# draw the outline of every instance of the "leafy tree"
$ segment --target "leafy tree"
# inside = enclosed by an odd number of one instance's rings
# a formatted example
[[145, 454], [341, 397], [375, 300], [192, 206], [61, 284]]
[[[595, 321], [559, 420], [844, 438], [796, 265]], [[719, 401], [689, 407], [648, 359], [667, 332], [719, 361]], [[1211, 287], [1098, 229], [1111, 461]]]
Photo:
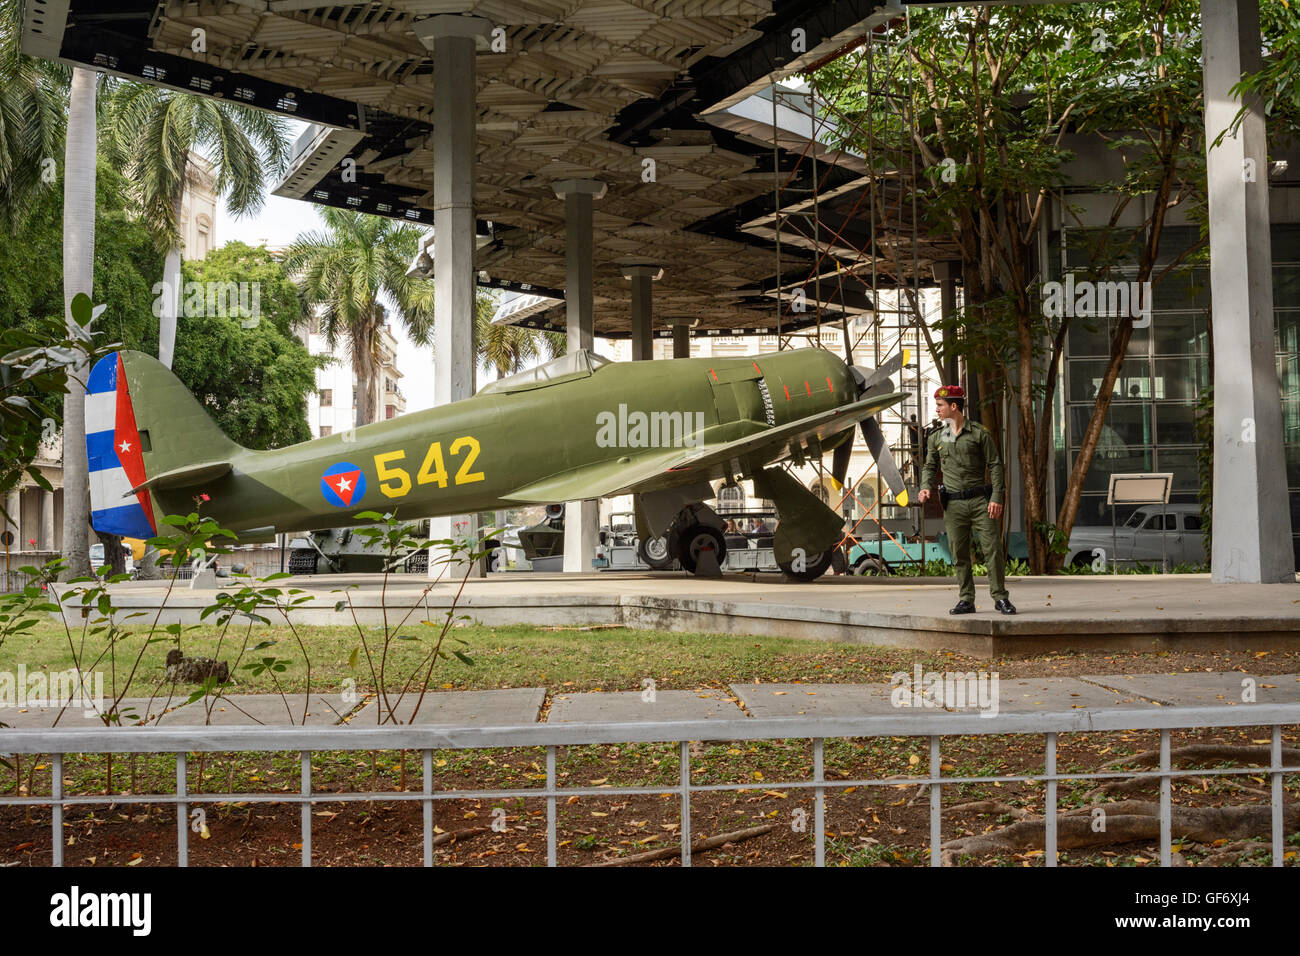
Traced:
[[[1071, 233], [1086, 240], [1090, 279], [1104, 281], [1116, 267], [1135, 268], [1130, 280], [1157, 283], [1201, 248], [1199, 241], [1171, 256], [1160, 253], [1168, 212], [1180, 204], [1203, 222], [1204, 190], [1198, 5], [1193, 0], [1133, 0], [1123, 3], [1045, 7], [990, 7], [913, 11], [910, 34], [894, 78], [895, 87], [914, 91], [915, 132], [890, 117], [891, 109], [868, 89], [858, 63], [844, 59], [818, 74], [819, 86], [853, 123], [850, 144], [865, 150], [867, 136], [896, 150], [915, 148], [925, 174], [913, 185], [925, 232], [952, 240], [960, 250], [965, 302], [958, 314], [942, 324], [944, 354], [963, 354], [978, 385], [983, 408], [970, 411], [999, 433], [999, 396], [1008, 393], [1017, 410], [1019, 464], [1023, 481], [1031, 568], [1039, 573], [1060, 563], [1051, 543], [1069, 535], [1133, 329], [1133, 317], [1119, 317], [1113, 326], [1109, 362], [1054, 522], [1048, 521], [1046, 486], [1053, 453], [1053, 418], [1061, 357], [1072, 320], [1045, 310], [1042, 288], [1049, 277], [1037, 249], [1049, 201], [1074, 184], [1112, 197], [1106, 227]], [[1117, 175], [1076, 184], [1067, 175], [1070, 133], [1099, 138], [1111, 148]], [[1065, 213], [1081, 225], [1079, 209], [1067, 203]]]
[[[321, 361], [310, 356], [292, 329], [302, 312], [294, 284], [267, 250], [230, 242], [200, 261], [186, 263], [184, 276], [188, 281], [224, 283], [259, 283], [260, 327], [245, 329], [239, 318], [182, 317], [185, 335], [179, 338], [174, 371], [233, 439], [253, 448], [279, 447], [309, 438], [305, 397], [315, 389], [314, 373]], [[97, 176], [96, 239], [93, 299], [108, 306], [95, 327], [124, 347], [156, 355], [159, 329], [152, 311], [157, 308], [162, 268], [149, 231], [130, 213], [127, 179], [101, 157]], [[21, 226], [23, 242], [0, 243], [0, 301], [11, 304], [0, 316], [0, 329], [20, 329], [36, 334], [61, 312], [60, 218], [61, 192], [57, 187], [39, 195]], [[61, 408], [50, 413], [61, 426]]]
[[88, 297], [82, 296], [73, 303], [73, 313], [79, 324], [69, 332], [57, 316], [46, 317], [30, 325], [0, 328], [0, 531], [6, 523], [17, 524], [17, 516], [8, 514], [6, 509], [9, 492], [16, 488], [25, 473], [41, 488], [52, 490], [50, 483], [31, 463], [37, 457], [41, 443], [51, 437], [53, 427], [60, 416], [59, 397], [66, 393], [70, 374], [113, 347], [100, 335], [97, 340], [92, 330], [97, 317]]
[[544, 332], [513, 324], [495, 324], [491, 321], [496, 302], [493, 296], [480, 291], [477, 297], [475, 347], [479, 368], [495, 371], [499, 378], [520, 371], [562, 354], [565, 348], [565, 335]]
[[323, 362], [311, 356], [294, 331], [303, 314], [296, 288], [281, 266], [264, 247], [253, 248], [233, 241], [209, 254], [205, 260], [184, 263], [183, 305], [189, 296], [190, 283], [202, 283], [197, 289], [215, 288], [223, 283], [247, 285], [246, 301], [257, 303], [259, 313], [249, 319], [238, 315], [208, 314], [183, 318], [174, 371], [198, 398], [227, 435], [246, 447], [265, 448], [281, 447], [310, 439], [306, 396], [315, 390], [315, 371]]
[[29, 57], [21, 53], [22, 15], [19, 0], [0, 0], [0, 225], [14, 229], [36, 196], [51, 187], [43, 176], [62, 150], [68, 104], [69, 70], [63, 65]]
[[319, 210], [326, 228], [300, 235], [284, 256], [285, 270], [296, 279], [306, 309], [314, 315], [331, 346], [343, 341], [351, 357], [356, 386], [358, 426], [377, 420], [377, 336], [389, 318], [382, 300], [388, 299], [397, 305], [397, 318], [415, 342], [427, 345], [433, 319], [433, 282], [406, 276], [407, 269], [418, 248], [421, 232], [409, 224], [342, 209], [326, 208]]

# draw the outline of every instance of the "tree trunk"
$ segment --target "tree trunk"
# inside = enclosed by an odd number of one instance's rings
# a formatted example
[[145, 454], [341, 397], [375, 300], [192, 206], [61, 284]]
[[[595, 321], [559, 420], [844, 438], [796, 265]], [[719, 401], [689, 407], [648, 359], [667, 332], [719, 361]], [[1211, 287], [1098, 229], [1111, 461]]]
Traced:
[[356, 406], [355, 425], [360, 426], [376, 422], [376, 391], [377, 363], [374, 350], [377, 329], [373, 322], [368, 322], [353, 338], [351, 350], [355, 380], [355, 392]]
[[[169, 249], [165, 259], [159, 333], [159, 361], [169, 369], [173, 366], [179, 307], [181, 299], [181, 246], [178, 238], [176, 245]], [[173, 200], [173, 212], [178, 231], [180, 227], [183, 202], [183, 190]]]
[[104, 547], [105, 558], [104, 563], [110, 567], [109, 575], [118, 575], [126, 573], [125, 562], [125, 557], [122, 551], [122, 537], [115, 534], [95, 531], [95, 535]]
[[[78, 68], [73, 70], [65, 148], [65, 183], [63, 256], [65, 321], [72, 326], [71, 300], [77, 293], [93, 294], [93, 281], [97, 140], [96, 118], [97, 74]], [[85, 381], [89, 370], [84, 364], [70, 371], [63, 408], [63, 466], [64, 512], [62, 551], [67, 563], [64, 579], [91, 575], [88, 551], [89, 499], [87, 454], [85, 438]]]

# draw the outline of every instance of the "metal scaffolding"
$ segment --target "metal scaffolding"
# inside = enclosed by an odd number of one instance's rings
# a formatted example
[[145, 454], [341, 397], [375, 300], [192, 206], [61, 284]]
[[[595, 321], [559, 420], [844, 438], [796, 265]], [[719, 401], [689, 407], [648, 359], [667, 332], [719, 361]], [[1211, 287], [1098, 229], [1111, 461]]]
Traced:
[[[916, 188], [920, 164], [914, 143], [915, 99], [906, 60], [910, 54], [910, 29], [906, 16], [878, 26], [830, 59], [852, 58], [860, 84], [843, 84], [829, 96], [817, 87], [817, 66], [807, 74], [807, 91], [772, 86], [774, 240], [777, 256], [775, 291], [778, 350], [805, 345], [843, 351], [845, 360], [878, 367], [902, 350], [911, 353], [900, 372], [899, 388], [914, 395], [879, 414], [899, 471], [911, 490], [918, 487], [925, 427], [919, 417], [923, 402], [923, 351], [928, 345], [921, 291], [922, 263]], [[876, 469], [873, 476], [849, 476], [836, 508], [847, 515], [853, 502], [863, 511], [841, 542], [846, 549], [873, 536], [883, 557], [886, 539], [900, 545], [899, 535], [924, 541], [924, 517], [920, 508], [897, 506]], [[779, 106], [805, 114], [811, 132], [791, 170], [782, 173]], [[783, 246], [812, 250], [811, 268], [782, 255]], [[791, 332], [792, 314], [815, 308], [815, 324]], [[854, 315], [847, 302], [854, 293], [866, 296], [871, 306]], [[868, 225], [866, 241], [849, 235], [849, 223]], [[855, 175], [846, 180], [842, 166], [851, 159]], [[823, 488], [824, 470], [820, 456], [814, 462]], [[900, 548], [902, 561], [916, 561]], [[852, 110], [842, 102], [852, 94]], [[924, 547], [919, 562], [924, 573]]]

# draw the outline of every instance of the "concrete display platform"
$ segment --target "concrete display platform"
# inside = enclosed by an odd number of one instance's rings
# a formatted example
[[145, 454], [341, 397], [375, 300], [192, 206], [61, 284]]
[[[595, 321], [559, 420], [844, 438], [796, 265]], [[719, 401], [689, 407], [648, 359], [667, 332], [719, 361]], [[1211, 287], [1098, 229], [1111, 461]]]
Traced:
[[546, 687], [532, 687], [478, 691], [429, 691], [420, 702], [418, 692], [407, 692], [399, 701], [397, 694], [388, 694], [387, 702], [376, 696], [346, 722], [349, 726], [370, 727], [382, 723], [455, 726], [460, 725], [502, 726], [536, 722], [545, 701]]
[[554, 698], [547, 722], [614, 723], [642, 721], [682, 721], [716, 719], [740, 719], [744, 716], [737, 704], [719, 691], [655, 690], [652, 701], [647, 699], [648, 692], [625, 692], [562, 694]]
[[[1137, 694], [1167, 706], [1231, 706], [1253, 703], [1300, 703], [1300, 675], [1294, 674], [1260, 676], [1231, 671], [1227, 672], [1084, 676], [1083, 680], [1130, 694]], [[1248, 700], [1251, 692], [1255, 701]]]
[[165, 727], [210, 725], [215, 726], [284, 725], [331, 725], [337, 723], [357, 706], [355, 701], [350, 703], [337, 694], [323, 695], [312, 694], [309, 703], [307, 694], [261, 694], [257, 695], [228, 695], [212, 700], [200, 700], [169, 712], [157, 719], [156, 725]]
[[[1010, 579], [1009, 588], [1020, 613], [1013, 617], [996, 614], [984, 586], [977, 589], [977, 614], [954, 617], [946, 613], [958, 597], [952, 579], [825, 577], [811, 584], [795, 584], [773, 574], [729, 575], [719, 580], [702, 580], [680, 573], [632, 573], [544, 574], [504, 573], [467, 581], [458, 611], [485, 625], [529, 624], [565, 627], [612, 625], [663, 630], [792, 637], [956, 651], [979, 656], [1055, 652], [1067, 649], [1122, 650], [1180, 649], [1209, 650], [1300, 647], [1300, 584], [1212, 585], [1208, 575], [1063, 576]], [[283, 579], [279, 586], [303, 588], [314, 599], [292, 613], [300, 624], [339, 624], [335, 588], [357, 585], [350, 595], [362, 625], [383, 622], [379, 576], [325, 575]], [[426, 579], [398, 574], [388, 582], [388, 609], [416, 607], [410, 620], [443, 621], [459, 584], [440, 582], [425, 594]], [[112, 587], [114, 602], [123, 609], [157, 612], [167, 590], [152, 582], [126, 582]], [[161, 622], [195, 623], [216, 592], [176, 590], [161, 613]]]

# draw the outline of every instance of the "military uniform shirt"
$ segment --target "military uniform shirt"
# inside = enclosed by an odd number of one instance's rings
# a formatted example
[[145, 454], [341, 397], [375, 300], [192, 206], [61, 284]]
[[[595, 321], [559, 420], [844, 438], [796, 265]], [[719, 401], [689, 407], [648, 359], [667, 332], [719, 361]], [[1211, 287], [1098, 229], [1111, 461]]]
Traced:
[[[937, 467], [941, 467], [946, 491], [963, 491], [989, 483], [993, 486], [990, 502], [1002, 504], [1004, 490], [1004, 475], [1003, 466], [992, 433], [981, 424], [967, 419], [954, 439], [946, 423], [927, 440], [927, 452], [922, 475], [921, 487], [933, 490]], [[990, 478], [985, 480], [986, 467]]]

